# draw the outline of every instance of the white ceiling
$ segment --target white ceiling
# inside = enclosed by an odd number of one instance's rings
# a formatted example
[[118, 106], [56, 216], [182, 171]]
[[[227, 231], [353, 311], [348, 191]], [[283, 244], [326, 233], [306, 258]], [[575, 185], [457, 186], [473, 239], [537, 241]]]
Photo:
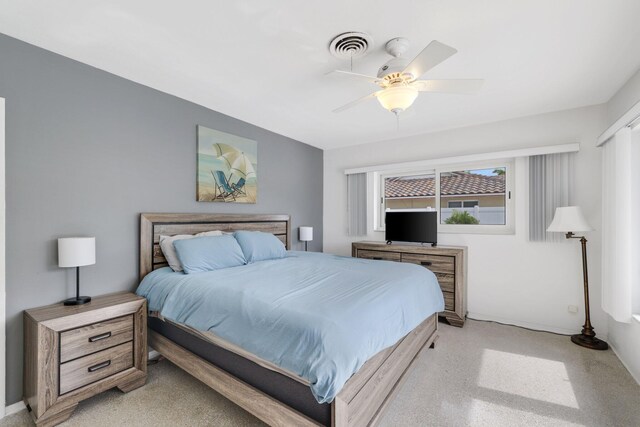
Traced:
[[[0, 32], [312, 145], [327, 149], [605, 102], [640, 66], [640, 0], [523, 0], [373, 1], [195, 0], [179, 1], [135, 0], [90, 1], [0, 0]], [[401, 35], [413, 42], [406, 56], [413, 57], [433, 38], [457, 48], [459, 53], [427, 73], [426, 78], [485, 78], [485, 85], [479, 95], [422, 94], [403, 118], [398, 132], [393, 114], [383, 110], [375, 100], [337, 115], [331, 110], [377, 89], [367, 83], [323, 75], [336, 68], [347, 69], [349, 64], [331, 57], [327, 46], [334, 36], [345, 31], [365, 31], [375, 39], [372, 51], [354, 64], [354, 71], [374, 76], [379, 66], [390, 58], [384, 52], [385, 41]]]

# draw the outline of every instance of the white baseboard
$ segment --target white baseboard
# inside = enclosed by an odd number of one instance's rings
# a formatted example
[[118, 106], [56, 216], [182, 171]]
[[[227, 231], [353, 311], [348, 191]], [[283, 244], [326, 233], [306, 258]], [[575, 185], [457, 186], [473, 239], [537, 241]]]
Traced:
[[14, 414], [23, 410], [26, 409], [26, 406], [22, 400], [11, 405], [5, 407], [5, 417]]
[[627, 370], [635, 381], [640, 385], [640, 377], [634, 374], [634, 373], [625, 362], [616, 349], [610, 342], [609, 346], [616, 355], [622, 364]]
[[[564, 328], [530, 322], [523, 321], [478, 313], [469, 312], [467, 318], [472, 319], [490, 321], [537, 330], [567, 335], [571, 335], [581, 332], [578, 330], [568, 329]], [[606, 340], [606, 334], [602, 334], [598, 333], [598, 336]]]

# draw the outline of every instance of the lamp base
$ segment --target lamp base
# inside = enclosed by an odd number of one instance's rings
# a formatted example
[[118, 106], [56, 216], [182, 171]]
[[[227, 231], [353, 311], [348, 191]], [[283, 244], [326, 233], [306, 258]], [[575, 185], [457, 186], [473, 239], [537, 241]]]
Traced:
[[583, 334], [576, 334], [571, 336], [571, 341], [576, 344], [590, 349], [599, 350], [608, 350], [608, 345], [606, 342], [595, 337], [588, 336]]
[[64, 305], [66, 306], [81, 305], [85, 304], [91, 301], [91, 297], [87, 296], [78, 296], [80, 297], [71, 298], [64, 301]]

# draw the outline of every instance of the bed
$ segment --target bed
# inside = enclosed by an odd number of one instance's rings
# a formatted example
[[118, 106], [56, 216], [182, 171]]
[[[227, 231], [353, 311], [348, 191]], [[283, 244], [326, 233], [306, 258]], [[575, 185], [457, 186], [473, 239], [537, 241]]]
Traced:
[[[393, 335], [386, 335], [363, 306], [357, 306], [369, 293], [356, 294], [374, 282], [376, 293], [385, 292], [384, 269], [405, 268], [412, 274], [409, 266], [385, 266], [375, 261], [355, 260], [323, 255], [295, 254], [277, 262], [235, 267], [235, 277], [279, 277], [282, 283], [276, 281], [261, 287], [246, 287], [261, 304], [272, 296], [279, 302], [283, 301], [278, 291], [289, 298], [301, 290], [287, 288], [287, 283], [295, 281], [280, 271], [303, 265], [305, 271], [311, 271], [313, 265], [327, 263], [326, 269], [340, 273], [325, 277], [325, 267], [315, 269], [322, 286], [305, 286], [316, 292], [335, 293], [336, 289], [325, 288], [334, 285], [331, 278], [342, 276], [354, 284], [353, 289], [343, 294], [348, 304], [341, 308], [339, 300], [333, 308], [328, 297], [317, 296], [319, 306], [330, 312], [329, 319], [339, 316], [355, 303], [357, 310], [345, 318], [356, 328], [361, 316], [369, 319], [367, 323], [381, 338], [367, 350], [377, 349], [374, 354], [358, 355], [362, 360], [348, 366], [354, 372], [337, 369], [327, 381], [322, 370], [305, 375], [305, 366], [298, 366], [305, 355], [286, 358], [291, 352], [280, 352], [277, 356], [278, 363], [271, 363], [270, 355], [259, 352], [269, 345], [250, 347], [253, 342], [259, 343], [259, 336], [251, 337], [251, 327], [235, 338], [247, 335], [247, 341], [237, 346], [223, 328], [211, 328], [216, 334], [210, 333], [206, 322], [221, 323], [196, 313], [186, 302], [198, 288], [197, 301], [204, 301], [208, 287], [206, 279], [220, 287], [214, 290], [219, 297], [243, 284], [239, 281], [233, 282], [233, 274], [226, 272], [225, 281], [214, 275], [208, 280], [206, 273], [190, 276], [171, 272], [158, 245], [159, 235], [190, 234], [215, 230], [227, 231], [250, 230], [272, 233], [290, 249], [290, 219], [288, 215], [164, 214], [142, 214], [141, 218], [140, 241], [140, 278], [145, 279], [141, 287], [150, 297], [149, 345], [169, 360], [270, 425], [298, 425], [355, 426], [375, 424], [392, 397], [413, 359], [425, 345], [433, 346], [437, 336], [437, 304], [429, 309], [414, 308], [403, 313], [397, 324], [403, 327], [412, 326], [398, 340], [388, 341]], [[292, 327], [280, 335], [269, 336], [278, 344], [305, 329]], [[367, 332], [366, 328], [344, 333], [352, 333], [344, 343], [355, 341]], [[378, 281], [368, 279], [362, 270], [382, 267], [375, 275]], [[180, 308], [172, 310], [160, 304], [169, 298]], [[318, 318], [319, 334], [325, 336], [331, 325], [322, 331], [322, 318]], [[232, 307], [235, 296], [219, 307]], [[259, 303], [247, 309], [251, 318]], [[230, 315], [240, 315], [241, 309], [230, 309]], [[394, 295], [387, 289], [383, 299], [388, 300]], [[337, 345], [339, 351], [348, 352], [347, 345]], [[411, 279], [396, 286], [411, 287]], [[294, 300], [292, 305], [298, 307], [303, 299]], [[282, 316], [289, 315], [291, 310], [283, 308]], [[411, 306], [411, 301], [407, 300], [398, 303]], [[354, 263], [377, 263], [372, 265], [347, 264]], [[241, 299], [245, 305], [248, 298], [244, 294]], [[217, 303], [213, 298], [206, 307]], [[374, 335], [361, 342], [369, 343]], [[304, 315], [299, 322], [288, 322], [304, 324]], [[148, 289], [156, 289], [156, 294], [150, 293]], [[312, 311], [305, 307], [300, 313]], [[311, 348], [320, 347], [311, 342]], [[291, 343], [284, 342], [284, 348]]]

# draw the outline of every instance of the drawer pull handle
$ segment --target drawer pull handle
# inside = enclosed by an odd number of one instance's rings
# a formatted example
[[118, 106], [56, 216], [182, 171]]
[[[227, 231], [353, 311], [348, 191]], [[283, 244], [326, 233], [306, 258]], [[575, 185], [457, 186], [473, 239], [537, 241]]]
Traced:
[[90, 372], [91, 373], [107, 367], [111, 365], [111, 360], [109, 360], [92, 366], [88, 368], [88, 372]]
[[111, 332], [105, 332], [107, 333], [100, 334], [89, 338], [88, 341], [93, 343], [107, 338], [111, 337]]
[[421, 261], [421, 265], [424, 266], [431, 266], [432, 264], [432, 262], [430, 261]]
[[382, 257], [372, 257], [373, 260], [382, 260]]

